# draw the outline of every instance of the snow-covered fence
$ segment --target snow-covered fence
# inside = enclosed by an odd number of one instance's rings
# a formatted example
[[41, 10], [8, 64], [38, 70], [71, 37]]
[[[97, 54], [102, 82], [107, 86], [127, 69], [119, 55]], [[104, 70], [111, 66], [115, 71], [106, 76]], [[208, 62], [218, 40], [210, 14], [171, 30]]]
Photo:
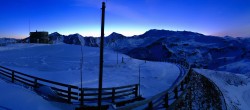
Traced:
[[[194, 106], [192, 98], [196, 88], [202, 87], [207, 90], [200, 93], [207, 92], [217, 95], [213, 98], [210, 99], [214, 100], [207, 103], [212, 103], [212, 105], [217, 105], [214, 107], [220, 108], [227, 109], [223, 95], [215, 84], [207, 78], [194, 72], [190, 67], [188, 63], [184, 61], [180, 61], [172, 59], [167, 60], [161, 60], [165, 62], [175, 63], [181, 67], [181, 73], [172, 86], [168, 89], [150, 98], [140, 101], [136, 100], [141, 96], [138, 96], [138, 84], [124, 86], [118, 87], [107, 88], [103, 88], [102, 99], [107, 105], [111, 103], [118, 105], [116, 109], [122, 110], [133, 109], [180, 109], [190, 107]], [[98, 88], [80, 88], [76, 86], [56, 82], [36, 77], [19, 72], [0, 66], [0, 76], [13, 82], [13, 83], [20, 84], [30, 87], [34, 88], [35, 91], [39, 91], [40, 93], [44, 93], [43, 89], [44, 90], [52, 90], [52, 92], [45, 92], [48, 94], [52, 93], [53, 97], [49, 97], [54, 100], [69, 103], [82, 104], [86, 106], [89, 103], [95, 103], [98, 99], [97, 100], [98, 92]], [[202, 107], [207, 108], [207, 104], [203, 104], [204, 100], [203, 100], [198, 104]], [[124, 104], [126, 106], [120, 106]], [[199, 90], [204, 90], [202, 89], [196, 89]]]
[[[116, 108], [119, 110], [138, 109], [158, 109], [163, 108], [172, 109], [176, 108], [176, 105], [178, 105], [180, 97], [183, 97], [184, 94], [186, 94], [189, 81], [190, 81], [190, 75], [191, 71], [190, 67], [188, 63], [184, 61], [180, 61], [175, 59], [163, 59], [160, 61], [165, 62], [167, 62], [176, 64], [181, 66], [184, 71], [180, 71], [185, 73], [181, 73], [174, 83], [173, 86], [162, 92], [153, 96], [150, 98], [140, 101]], [[159, 61], [159, 60], [155, 60], [151, 59], [151, 61]]]
[[[73, 100], [78, 100], [78, 87], [76, 86], [70, 85], [48, 80], [36, 77], [29, 75], [13, 70], [0, 66], [0, 74], [7, 77], [8, 78], [10, 78], [13, 83], [21, 84], [26, 86], [34, 88], [35, 92], [36, 90], [36, 89], [42, 86], [46, 86], [50, 88], [59, 96], [56, 100], [59, 101], [70, 103], [72, 103]], [[43, 95], [42, 93], [41, 95]]]
[[[118, 98], [121, 98], [127, 96], [133, 95], [135, 98], [138, 97], [138, 84], [134, 84], [132, 85], [123, 86], [117, 87], [105, 88], [101, 89], [105, 92], [102, 93], [102, 100], [105, 101], [105, 99], [108, 103], [109, 101], [113, 103], [119, 102], [122, 100]], [[83, 91], [80, 95], [82, 95], [83, 93], [83, 101], [89, 102], [93, 101], [97, 101], [98, 99], [98, 88], [82, 88], [82, 92]], [[81, 97], [79, 100], [80, 102], [82, 99]], [[78, 89], [81, 91], [81, 88]]]
[[[46, 95], [53, 93], [53, 96], [44, 96], [49, 99], [62, 102], [69, 103], [82, 104], [87, 105], [85, 104], [80, 102], [95, 102], [99, 99], [97, 98], [98, 94], [98, 88], [80, 88], [77, 86], [61, 83], [44, 79], [25, 74], [17, 71], [6, 68], [7, 67], [0, 66], [0, 75], [4, 78], [11, 81], [11, 82], [33, 88], [33, 90], [37, 92], [43, 96]], [[118, 87], [104, 88], [103, 87], [102, 100], [113, 103], [117, 104], [121, 103], [120, 104], [128, 102], [132, 100], [136, 100], [139, 96], [138, 95], [138, 84], [134, 84], [132, 85], [122, 86]]]
[[[182, 60], [168, 59], [166, 60], [162, 59], [162, 60], [159, 61], [165, 62], [173, 63], [180, 66], [180, 71], [185, 73], [181, 73], [176, 80], [172, 86], [168, 89], [150, 98], [123, 106], [117, 108], [118, 110], [139, 109], [153, 110], [158, 109], [167, 109], [171, 110], [178, 109], [191, 109], [195, 108], [200, 109], [227, 109], [225, 101], [223, 95], [219, 89], [214, 83], [204, 76], [198, 74], [193, 71], [188, 63]], [[201, 99], [197, 99], [193, 98], [198, 94], [198, 95], [202, 94]], [[157, 60], [151, 59], [151, 61], [158, 61], [160, 60]], [[196, 101], [198, 105], [193, 103]], [[201, 90], [202, 92], [198, 91]], [[209, 99], [210, 101], [207, 100]]]

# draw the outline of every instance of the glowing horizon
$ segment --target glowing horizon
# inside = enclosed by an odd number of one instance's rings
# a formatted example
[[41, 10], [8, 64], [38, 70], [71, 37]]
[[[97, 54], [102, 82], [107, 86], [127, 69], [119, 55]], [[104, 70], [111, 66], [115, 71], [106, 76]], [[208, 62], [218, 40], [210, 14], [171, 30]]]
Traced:
[[[195, 32], [207, 35], [242, 37], [250, 37], [250, 30], [249, 32], [250, 24], [249, 20], [250, 18], [250, 1], [224, 0], [204, 0], [200, 1], [194, 0], [143, 0], [129, 1], [125, 0], [113, 1], [112, 0], [107, 2], [106, 18], [105, 23], [105, 36], [115, 32], [128, 36], [139, 35], [151, 29], [161, 29], [177, 31], [183, 31], [183, 30]], [[2, 10], [0, 24], [0, 37], [10, 37], [21, 38], [29, 36], [29, 31], [48, 31], [49, 33], [58, 32], [64, 35], [79, 33], [84, 36], [93, 36], [97, 37], [100, 36], [100, 9], [102, 0], [31, 0], [10, 0], [1, 2], [0, 10]]]

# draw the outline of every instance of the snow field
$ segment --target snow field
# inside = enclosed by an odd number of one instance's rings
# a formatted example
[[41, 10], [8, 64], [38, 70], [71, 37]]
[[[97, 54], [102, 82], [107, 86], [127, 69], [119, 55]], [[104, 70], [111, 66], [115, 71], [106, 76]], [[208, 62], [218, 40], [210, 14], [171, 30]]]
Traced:
[[[59, 82], [73, 85], [80, 86], [80, 60], [81, 56], [80, 51], [81, 46], [74, 45], [58, 44], [54, 45], [38, 44], [12, 44], [14, 45], [9, 45], [5, 48], [0, 48], [1, 53], [0, 56], [0, 65], [11, 69], [38, 77]], [[169, 88], [178, 76], [180, 71], [176, 65], [163, 62], [152, 62], [139, 60], [131, 58], [130, 57], [120, 53], [118, 53], [118, 65], [117, 62], [117, 53], [111, 50], [105, 49], [104, 52], [104, 66], [103, 83], [103, 87], [114, 87], [135, 84], [139, 82], [139, 67], [140, 69], [140, 79], [141, 87], [140, 92], [143, 97], [150, 97]], [[83, 47], [83, 87], [91, 87], [98, 88], [99, 63], [99, 48], [89, 47]], [[19, 103], [18, 100], [23, 100], [23, 98], [28, 98], [25, 100], [30, 100], [34, 99], [33, 102], [38, 104], [44, 100], [45, 105], [48, 105], [48, 107], [53, 107], [41, 97], [32, 92], [28, 90], [24, 90], [32, 94], [31, 96], [27, 95], [23, 95], [23, 97], [14, 97], [18, 99], [15, 103]], [[6, 106], [4, 107], [11, 107], [7, 104], [12, 102], [5, 99], [9, 97], [8, 95], [4, 96], [0, 95], [0, 98], [5, 97], [3, 102]], [[15, 93], [13, 89], [6, 89], [6, 92], [11, 91]], [[124, 58], [124, 63], [121, 63], [122, 57]], [[1, 90], [6, 87], [1, 86]], [[24, 108], [29, 106], [24, 105]], [[39, 100], [36, 98], [42, 98]], [[34, 108], [36, 110], [39, 108]]]

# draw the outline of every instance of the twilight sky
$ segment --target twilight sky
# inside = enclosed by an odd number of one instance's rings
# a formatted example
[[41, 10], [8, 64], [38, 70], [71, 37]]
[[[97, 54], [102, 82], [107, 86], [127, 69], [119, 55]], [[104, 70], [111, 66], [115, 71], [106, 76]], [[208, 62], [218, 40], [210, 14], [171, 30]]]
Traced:
[[101, 4], [102, 1], [107, 1], [105, 35], [108, 35], [113, 32], [117, 32], [129, 36], [141, 34], [150, 29], [156, 29], [177, 30], [181, 31], [183, 30], [197, 32], [209, 35], [214, 35], [223, 36], [228, 35], [238, 37], [250, 37], [250, 0], [0, 0], [0, 37], [8, 37], [23, 38], [29, 36], [29, 21], [30, 23], [30, 31], [48, 31], [49, 33], [56, 32], [67, 35], [70, 34], [78, 33], [84, 36], [100, 36]]

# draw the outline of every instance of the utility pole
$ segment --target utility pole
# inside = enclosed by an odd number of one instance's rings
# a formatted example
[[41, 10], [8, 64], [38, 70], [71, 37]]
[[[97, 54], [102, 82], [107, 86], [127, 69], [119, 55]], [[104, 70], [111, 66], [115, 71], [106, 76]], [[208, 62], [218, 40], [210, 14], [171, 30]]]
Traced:
[[106, 5], [105, 7], [105, 2], [102, 2], [102, 6], [101, 10], [102, 8], [102, 12], [101, 27], [101, 34], [100, 49], [100, 59], [99, 74], [99, 80], [98, 95], [98, 109], [101, 110], [102, 96], [102, 87], [103, 71], [103, 49], [104, 51], [103, 46], [104, 48], [103, 44], [104, 46], [104, 27], [105, 15], [105, 11]]

